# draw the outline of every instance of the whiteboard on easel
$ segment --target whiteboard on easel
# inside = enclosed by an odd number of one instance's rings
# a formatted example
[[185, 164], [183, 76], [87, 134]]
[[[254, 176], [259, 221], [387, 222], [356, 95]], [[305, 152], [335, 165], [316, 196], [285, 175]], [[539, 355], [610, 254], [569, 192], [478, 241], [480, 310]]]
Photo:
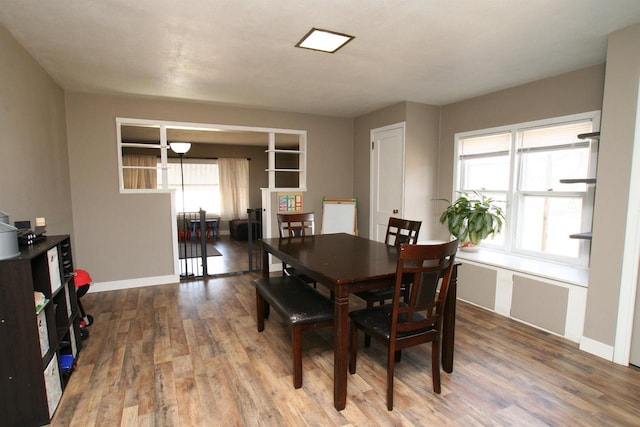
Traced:
[[357, 199], [334, 199], [324, 198], [323, 203], [322, 234], [341, 233], [345, 233], [357, 235]]

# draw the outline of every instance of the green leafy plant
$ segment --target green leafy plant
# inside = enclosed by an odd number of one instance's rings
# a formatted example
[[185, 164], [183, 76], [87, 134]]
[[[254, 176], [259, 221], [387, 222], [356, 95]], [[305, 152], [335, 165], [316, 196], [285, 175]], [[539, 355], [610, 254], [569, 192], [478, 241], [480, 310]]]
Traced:
[[493, 199], [484, 195], [477, 191], [473, 191], [472, 193], [460, 192], [461, 196], [452, 203], [446, 199], [439, 199], [447, 202], [449, 205], [442, 214], [440, 218], [440, 223], [444, 224], [446, 222], [451, 235], [459, 239], [461, 247], [465, 247], [465, 243], [470, 242], [474, 245], [478, 245], [482, 240], [490, 236], [494, 236], [501, 231], [505, 218], [503, 211], [500, 207], [496, 205]]

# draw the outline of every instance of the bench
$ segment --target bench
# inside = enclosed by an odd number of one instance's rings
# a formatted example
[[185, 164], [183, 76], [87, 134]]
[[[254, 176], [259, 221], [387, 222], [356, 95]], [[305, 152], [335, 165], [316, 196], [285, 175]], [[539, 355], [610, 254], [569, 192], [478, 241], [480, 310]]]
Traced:
[[334, 303], [327, 297], [321, 294], [298, 277], [281, 276], [258, 279], [252, 282], [256, 289], [257, 328], [259, 333], [264, 330], [264, 319], [268, 317], [268, 308], [272, 307], [291, 327], [292, 332], [293, 362], [293, 382], [296, 389], [302, 387], [302, 332], [319, 328], [333, 326], [334, 312]]

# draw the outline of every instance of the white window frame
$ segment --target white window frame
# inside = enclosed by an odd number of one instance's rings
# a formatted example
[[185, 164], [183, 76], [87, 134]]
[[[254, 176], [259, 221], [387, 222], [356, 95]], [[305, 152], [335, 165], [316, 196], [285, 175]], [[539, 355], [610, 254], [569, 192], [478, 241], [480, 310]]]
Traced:
[[[593, 123], [592, 132], [599, 132], [600, 118], [600, 110], [540, 120], [465, 132], [456, 133], [454, 139], [454, 178], [452, 200], [458, 198], [462, 182], [462, 172], [460, 156], [461, 141], [470, 138], [507, 133], [511, 134], [509, 181], [508, 189], [506, 193], [506, 221], [501, 233], [504, 237], [504, 245], [493, 244], [488, 240], [483, 241], [483, 246], [503, 253], [556, 262], [562, 264], [580, 267], [589, 267], [590, 240], [584, 239], [579, 239], [579, 258], [574, 258], [543, 254], [516, 249], [518, 236], [514, 226], [518, 227], [518, 210], [521, 205], [521, 198], [526, 195], [541, 195], [541, 192], [527, 191], [520, 191], [517, 187], [519, 179], [521, 160], [518, 154], [519, 136], [521, 132], [535, 128], [566, 124], [572, 122], [589, 120]], [[581, 226], [583, 231], [591, 230], [595, 190], [595, 185], [589, 184], [586, 192], [563, 192], [560, 197], [569, 197], [576, 196], [583, 198], [582, 222]], [[590, 159], [588, 176], [594, 177], [597, 164], [598, 141], [593, 141], [590, 145]], [[503, 192], [490, 189], [486, 189], [488, 193]], [[585, 177], [566, 177], [570, 178], [587, 178]], [[547, 197], [553, 193], [545, 193]]]
[[[257, 132], [270, 134], [266, 151], [268, 155], [268, 181], [270, 190], [283, 190], [275, 187], [276, 180], [275, 175], [281, 173], [296, 173], [298, 177], [298, 187], [285, 190], [306, 191], [307, 161], [307, 130], [302, 130], [228, 125], [169, 121], [116, 117], [116, 130], [119, 190], [120, 194], [131, 194], [168, 193], [167, 164], [169, 146], [167, 139], [167, 129], [181, 129], [185, 130]], [[123, 170], [128, 167], [123, 166], [122, 153], [124, 147], [134, 147], [160, 151], [160, 159], [162, 180], [156, 189], [128, 189], [124, 188]], [[126, 142], [122, 141], [121, 126], [125, 125], [158, 128], [160, 136], [160, 144], [143, 144]], [[298, 155], [298, 169], [276, 169], [276, 156], [279, 152], [288, 156], [292, 153]], [[297, 135], [299, 140], [298, 149], [294, 150], [283, 149], [277, 145], [277, 134]]]

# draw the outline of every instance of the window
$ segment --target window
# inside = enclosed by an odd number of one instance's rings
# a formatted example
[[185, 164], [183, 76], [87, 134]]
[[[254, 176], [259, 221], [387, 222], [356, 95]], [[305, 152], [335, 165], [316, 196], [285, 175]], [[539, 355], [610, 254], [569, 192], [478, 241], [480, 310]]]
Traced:
[[597, 160], [597, 142], [589, 139], [579, 139], [577, 135], [596, 131], [599, 123], [599, 112], [582, 114], [479, 131], [468, 132], [456, 135], [456, 191], [479, 191], [495, 200], [504, 209], [507, 222], [501, 234], [490, 240], [486, 240], [483, 245], [505, 252], [546, 259], [579, 266], [587, 266], [589, 261], [589, 239], [573, 239], [568, 236], [591, 229], [595, 185], [586, 183], [560, 183], [561, 179], [594, 177]]
[[[201, 209], [211, 213], [220, 213], [220, 195], [218, 165], [216, 160], [207, 160], [187, 159], [185, 158], [183, 162], [184, 184], [184, 210], [182, 204], [182, 186], [180, 164], [179, 160], [175, 159], [169, 159], [167, 166], [168, 184], [168, 189], [176, 189], [176, 198], [179, 212], [197, 212]], [[158, 175], [160, 175], [160, 165], [158, 165]], [[162, 176], [158, 176], [159, 182]]]

